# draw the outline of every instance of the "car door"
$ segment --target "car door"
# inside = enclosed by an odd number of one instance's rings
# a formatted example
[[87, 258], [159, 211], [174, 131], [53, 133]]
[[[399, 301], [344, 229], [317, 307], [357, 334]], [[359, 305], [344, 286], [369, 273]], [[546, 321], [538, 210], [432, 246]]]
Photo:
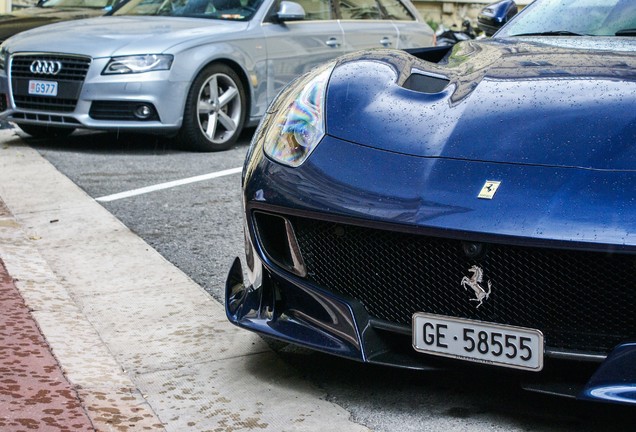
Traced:
[[383, 11], [385, 11], [387, 18], [390, 19], [396, 28], [398, 36], [396, 48], [404, 49], [411, 48], [432, 46], [434, 33], [428, 24], [426, 24], [412, 4], [404, 2], [401, 0], [378, 0]]
[[375, 48], [397, 48], [401, 49], [428, 46], [433, 46], [433, 30], [423, 20], [413, 5], [407, 0], [337, 0], [336, 4], [345, 36], [345, 51]]
[[380, 3], [376, 0], [334, 0], [337, 4], [338, 11], [341, 18], [340, 22], [345, 36], [345, 52], [374, 48], [398, 48], [398, 38], [397, 29], [382, 9]]
[[268, 97], [269, 101], [288, 83], [296, 77], [310, 70], [316, 66], [343, 54], [343, 32], [333, 13], [330, 0], [296, 0], [305, 10], [305, 19], [297, 21], [278, 22], [274, 19], [262, 24], [267, 53]]

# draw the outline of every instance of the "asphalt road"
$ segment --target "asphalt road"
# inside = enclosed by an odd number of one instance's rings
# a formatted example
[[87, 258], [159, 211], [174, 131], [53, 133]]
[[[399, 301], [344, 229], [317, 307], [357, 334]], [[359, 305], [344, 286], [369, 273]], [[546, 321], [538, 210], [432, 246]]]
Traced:
[[[331, 400], [349, 411], [354, 421], [377, 431], [557, 431], [635, 430], [636, 414], [634, 409], [600, 404], [589, 404], [520, 390], [517, 376], [498, 371], [471, 368], [442, 372], [418, 372], [364, 365], [293, 347], [286, 347], [278, 353], [284, 361], [326, 392]], [[243, 245], [240, 196], [240, 174], [236, 173], [215, 178], [105, 202], [101, 204], [159, 252], [203, 287], [220, 302], [226, 273], [233, 258], [243, 254]], [[253, 131], [247, 131], [234, 149], [220, 153], [190, 153], [174, 148], [170, 141], [154, 137], [81, 132], [59, 141], [24, 139], [58, 169], [94, 198], [98, 199], [140, 188], [241, 167]], [[324, 419], [327, 431], [330, 419]]]

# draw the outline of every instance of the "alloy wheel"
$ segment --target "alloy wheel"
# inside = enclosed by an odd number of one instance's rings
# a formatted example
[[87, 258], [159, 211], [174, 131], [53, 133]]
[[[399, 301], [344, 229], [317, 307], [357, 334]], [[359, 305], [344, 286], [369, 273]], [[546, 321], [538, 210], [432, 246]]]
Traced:
[[197, 110], [199, 126], [203, 134], [212, 142], [216, 144], [222, 144], [233, 138], [236, 132], [240, 122], [242, 113], [242, 107], [238, 85], [230, 76], [222, 73], [215, 73], [208, 78], [201, 87], [199, 92]]

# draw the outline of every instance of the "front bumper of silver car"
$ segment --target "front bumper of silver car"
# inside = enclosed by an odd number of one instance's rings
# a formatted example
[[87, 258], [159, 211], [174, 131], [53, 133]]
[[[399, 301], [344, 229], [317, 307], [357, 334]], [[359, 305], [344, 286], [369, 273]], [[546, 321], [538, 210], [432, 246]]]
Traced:
[[[40, 75], [34, 74], [24, 68], [19, 72], [12, 57], [8, 64], [8, 71], [0, 71], [0, 91], [3, 101], [1, 108], [0, 118], [17, 123], [65, 127], [71, 127], [104, 130], [121, 130], [164, 133], [175, 131], [181, 126], [184, 104], [188, 89], [189, 81], [172, 81], [170, 71], [157, 71], [137, 74], [101, 75], [108, 59], [85, 59], [87, 69], [84, 76]], [[55, 85], [55, 95], [42, 95], [32, 94], [28, 87], [34, 82], [49, 82]], [[35, 55], [24, 56], [28, 61]], [[64, 59], [72, 56], [58, 55]]]

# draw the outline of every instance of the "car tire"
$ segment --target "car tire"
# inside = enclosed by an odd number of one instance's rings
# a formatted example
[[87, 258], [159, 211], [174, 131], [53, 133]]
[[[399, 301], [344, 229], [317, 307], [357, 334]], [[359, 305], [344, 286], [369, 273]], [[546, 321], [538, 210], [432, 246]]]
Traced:
[[185, 149], [205, 152], [226, 150], [235, 143], [243, 128], [246, 111], [246, 102], [245, 91], [238, 75], [229, 66], [218, 63], [209, 65], [198, 74], [189, 91], [186, 101], [182, 126], [176, 137], [180, 147]]
[[46, 126], [27, 124], [17, 124], [18, 127], [24, 132], [35, 138], [58, 138], [65, 137], [71, 134], [76, 128], [71, 128], [51, 126]]

